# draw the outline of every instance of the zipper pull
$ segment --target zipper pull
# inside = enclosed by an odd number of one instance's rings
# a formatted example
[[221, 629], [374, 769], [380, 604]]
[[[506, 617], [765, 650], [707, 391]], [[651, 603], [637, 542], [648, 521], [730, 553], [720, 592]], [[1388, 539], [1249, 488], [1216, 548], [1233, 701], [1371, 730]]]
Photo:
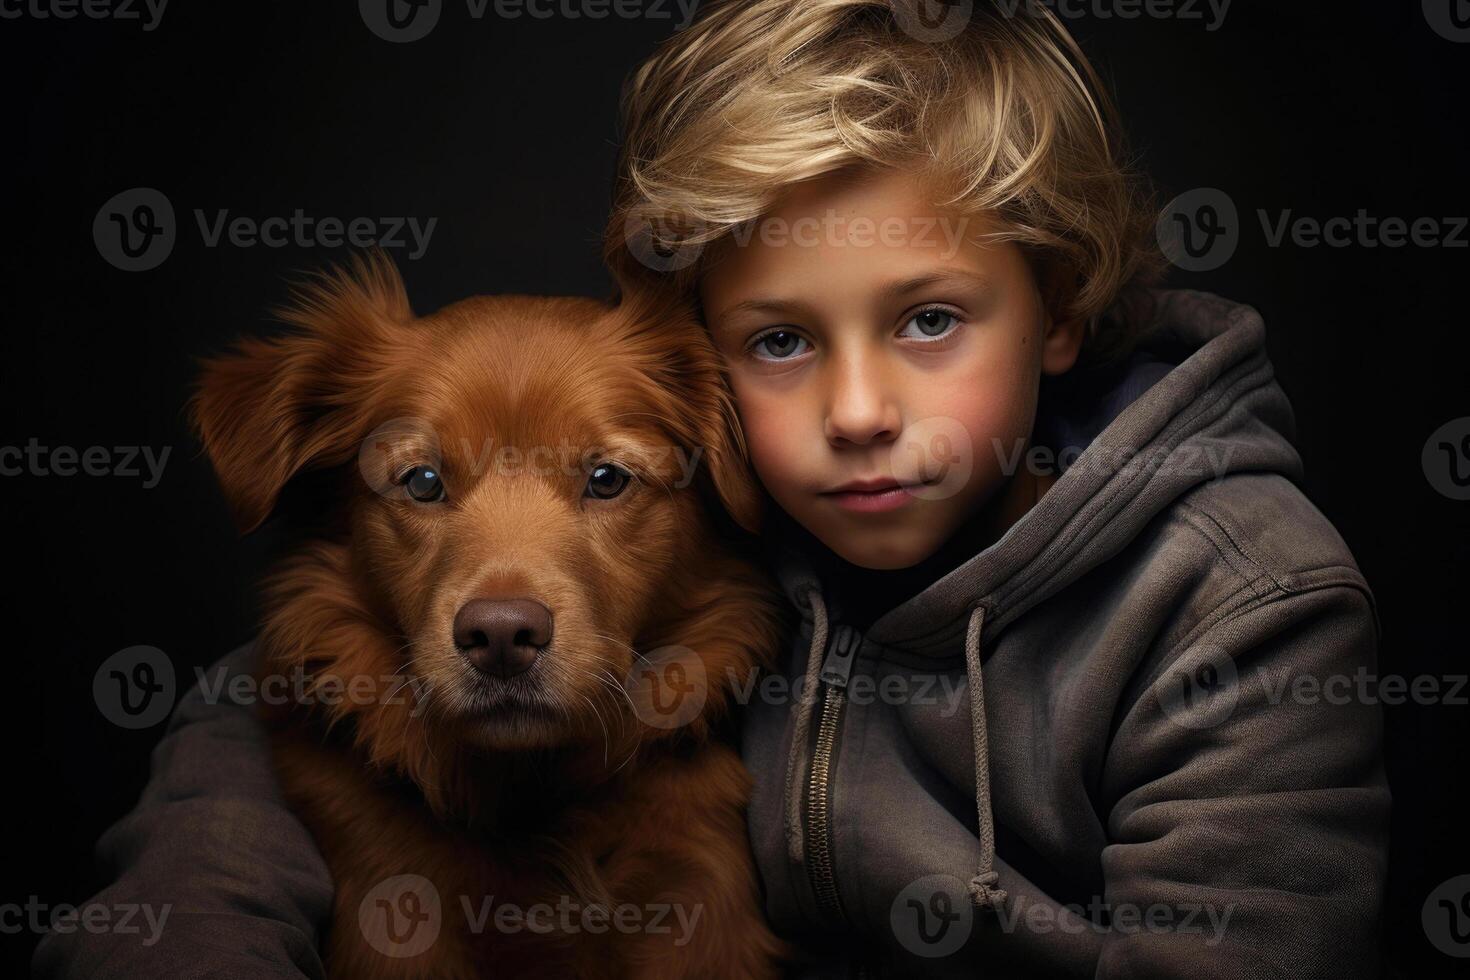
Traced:
[[820, 676], [821, 682], [840, 688], [846, 688], [857, 651], [862, 641], [862, 633], [848, 624], [839, 624], [833, 631], [828, 643]]

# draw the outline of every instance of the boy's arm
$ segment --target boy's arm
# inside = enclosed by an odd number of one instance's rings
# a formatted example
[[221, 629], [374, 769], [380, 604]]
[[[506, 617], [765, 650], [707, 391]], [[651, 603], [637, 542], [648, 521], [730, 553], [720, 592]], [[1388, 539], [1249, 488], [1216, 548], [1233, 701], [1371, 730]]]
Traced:
[[1103, 774], [1112, 843], [1102, 853], [1108, 905], [1115, 913], [1096, 975], [1101, 978], [1253, 977], [1377, 977], [1390, 800], [1381, 757], [1381, 717], [1373, 686], [1363, 696], [1360, 678], [1375, 672], [1375, 622], [1368, 596], [1351, 584], [1336, 584], [1250, 602], [1206, 631], [1152, 676], [1117, 730]]
[[[306, 828], [285, 805], [272, 768], [266, 731], [253, 707], [229, 702], [226, 684], [217, 703], [209, 703], [197, 686], [180, 699], [165, 736], [153, 753], [151, 778], [136, 808], [101, 835], [96, 857], [113, 882], [81, 906], [100, 903], [112, 908], [135, 907], [134, 932], [87, 932], [84, 917], [75, 932], [49, 932], [33, 957], [34, 976], [97, 979], [207, 975], [220, 978], [322, 977], [323, 969], [316, 945], [319, 930], [329, 921], [334, 888], [327, 867]], [[232, 674], [251, 671], [251, 647], [231, 653], [210, 671], [211, 689], [220, 666]]]

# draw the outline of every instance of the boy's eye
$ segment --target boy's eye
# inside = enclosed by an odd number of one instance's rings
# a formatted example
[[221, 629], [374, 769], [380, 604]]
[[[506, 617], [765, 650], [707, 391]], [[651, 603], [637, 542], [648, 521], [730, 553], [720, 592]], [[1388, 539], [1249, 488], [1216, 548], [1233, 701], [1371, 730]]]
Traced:
[[758, 356], [765, 355], [762, 359], [778, 360], [788, 359], [805, 350], [806, 340], [792, 331], [777, 329], [764, 334], [753, 343], [752, 349]]
[[445, 496], [445, 490], [441, 476], [435, 468], [420, 465], [411, 470], [400, 481], [412, 499], [425, 503], [441, 502]]
[[[915, 339], [932, 340], [945, 335], [959, 322], [957, 316], [942, 309], [924, 310], [911, 318], [899, 335]], [[910, 331], [910, 327], [916, 328], [917, 333]]]

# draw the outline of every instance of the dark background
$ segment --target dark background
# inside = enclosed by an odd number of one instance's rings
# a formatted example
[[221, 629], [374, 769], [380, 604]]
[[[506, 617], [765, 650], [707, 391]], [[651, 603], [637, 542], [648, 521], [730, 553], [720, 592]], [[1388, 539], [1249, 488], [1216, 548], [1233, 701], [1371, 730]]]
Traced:
[[[172, 447], [160, 485], [114, 476], [2, 476], [9, 664], [7, 850], [0, 902], [78, 903], [104, 884], [89, 852], [97, 835], [135, 802], [162, 727], [126, 732], [105, 720], [92, 696], [93, 673], [112, 652], [143, 643], [171, 656], [183, 679], [252, 635], [263, 540], [239, 541], [181, 414], [194, 358], [263, 327], [289, 273], [346, 256], [347, 249], [204, 246], [193, 209], [250, 216], [438, 217], [426, 256], [399, 262], [420, 311], [478, 292], [607, 293], [597, 245], [609, 197], [621, 77], [675, 28], [673, 19], [470, 19], [462, 0], [449, 0], [438, 29], [416, 44], [388, 44], [367, 31], [354, 3], [176, 3], [150, 33], [138, 21], [0, 19], [5, 238], [0, 273], [4, 341], [0, 445]], [[1383, 674], [1464, 675], [1468, 504], [1443, 497], [1427, 481], [1420, 450], [1436, 427], [1470, 413], [1464, 298], [1470, 249], [1267, 246], [1255, 209], [1311, 216], [1446, 217], [1470, 215], [1466, 102], [1470, 48], [1431, 31], [1417, 0], [1308, 5], [1238, 0], [1215, 32], [1198, 21], [1085, 17], [1068, 22], [1115, 89], [1133, 141], [1166, 198], [1195, 187], [1223, 188], [1241, 209], [1241, 248], [1223, 268], [1170, 280], [1252, 303], [1265, 314], [1273, 363], [1297, 410], [1307, 492], [1343, 533], [1375, 591], [1383, 624]], [[1386, 707], [1395, 828], [1387, 944], [1405, 976], [1449, 976], [1457, 964], [1427, 944], [1419, 913], [1430, 890], [1470, 868], [1462, 805], [1468, 707], [1439, 704]], [[92, 235], [93, 216], [114, 193], [141, 186], [162, 190], [178, 212], [178, 246], [158, 269], [123, 273], [102, 260]], [[6, 964], [21, 974], [36, 935], [2, 935]]]

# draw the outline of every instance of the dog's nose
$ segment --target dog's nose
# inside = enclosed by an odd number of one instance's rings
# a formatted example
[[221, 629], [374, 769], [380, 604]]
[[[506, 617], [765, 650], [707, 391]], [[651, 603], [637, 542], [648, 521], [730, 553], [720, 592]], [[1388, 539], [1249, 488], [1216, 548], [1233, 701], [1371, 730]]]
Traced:
[[469, 601], [458, 611], [453, 624], [454, 640], [462, 655], [478, 670], [508, 679], [527, 670], [552, 637], [551, 612], [542, 603], [529, 599], [519, 598], [507, 600], [477, 599]]

